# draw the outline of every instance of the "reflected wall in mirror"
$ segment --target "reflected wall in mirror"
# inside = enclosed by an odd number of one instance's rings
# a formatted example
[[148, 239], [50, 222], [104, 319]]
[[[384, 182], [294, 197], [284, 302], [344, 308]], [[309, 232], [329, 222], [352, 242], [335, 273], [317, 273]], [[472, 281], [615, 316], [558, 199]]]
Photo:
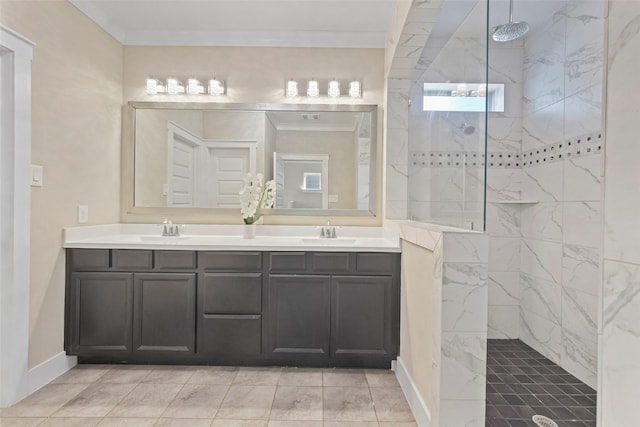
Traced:
[[225, 208], [240, 208], [238, 194], [246, 173], [263, 173], [265, 180], [276, 179], [276, 201], [274, 212], [281, 214], [322, 214], [324, 210], [341, 210], [340, 214], [373, 214], [375, 205], [376, 137], [376, 106], [273, 105], [254, 105], [206, 104], [206, 109], [196, 103], [177, 107], [168, 103], [152, 103], [135, 104], [134, 153], [134, 207]]

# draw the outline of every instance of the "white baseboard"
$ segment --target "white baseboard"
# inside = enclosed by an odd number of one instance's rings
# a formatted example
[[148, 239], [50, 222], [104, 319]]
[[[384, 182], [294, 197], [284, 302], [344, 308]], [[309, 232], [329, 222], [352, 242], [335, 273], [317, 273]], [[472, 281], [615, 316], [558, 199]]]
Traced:
[[410, 407], [417, 423], [419, 427], [431, 427], [431, 418], [429, 410], [422, 398], [415, 384], [409, 374], [401, 358], [398, 356], [395, 370], [398, 381]]
[[28, 371], [25, 379], [21, 385], [19, 394], [21, 399], [36, 391], [77, 365], [77, 356], [67, 356], [63, 351], [34, 367]]

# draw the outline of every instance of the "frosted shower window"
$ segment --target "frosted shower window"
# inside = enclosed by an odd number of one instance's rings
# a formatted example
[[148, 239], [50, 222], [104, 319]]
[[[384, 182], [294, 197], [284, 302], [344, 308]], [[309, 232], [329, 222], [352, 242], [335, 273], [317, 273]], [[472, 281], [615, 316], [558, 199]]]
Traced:
[[423, 107], [423, 111], [444, 111], [467, 112], [485, 112], [485, 101], [488, 112], [504, 112], [504, 84], [490, 84], [486, 85], [476, 83], [472, 84], [462, 83], [424, 83]]

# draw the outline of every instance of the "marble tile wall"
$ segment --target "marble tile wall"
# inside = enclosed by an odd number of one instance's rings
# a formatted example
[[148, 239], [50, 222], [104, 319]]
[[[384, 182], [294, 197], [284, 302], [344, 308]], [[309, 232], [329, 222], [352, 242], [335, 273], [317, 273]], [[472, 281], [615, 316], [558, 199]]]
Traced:
[[[414, 84], [408, 79], [388, 79], [387, 218], [408, 218], [466, 227], [482, 223], [484, 179], [483, 162], [495, 164], [486, 169], [486, 230], [489, 235], [488, 298], [488, 338], [520, 338], [592, 386], [596, 384], [598, 276], [601, 252], [601, 219], [602, 79], [605, 0], [567, 0], [558, 2], [558, 8], [546, 25], [522, 40], [506, 44], [491, 43], [489, 54], [489, 81], [505, 84], [505, 112], [488, 113], [487, 154], [515, 158], [519, 164], [500, 163], [499, 157], [482, 159], [482, 143], [478, 138], [485, 133], [483, 115], [471, 113], [426, 113], [422, 111], [422, 81], [472, 81], [483, 67], [483, 56], [466, 53], [484, 51], [474, 38], [453, 36], [444, 50]], [[470, 157], [478, 154], [479, 167], [449, 165], [449, 158], [457, 154]], [[476, 126], [476, 133], [468, 136], [459, 131], [459, 124], [465, 122]], [[526, 200], [538, 201], [532, 204], [504, 203]], [[590, 148], [578, 150], [578, 141]]]
[[598, 295], [600, 262], [602, 249], [601, 205], [602, 93], [604, 46], [605, 0], [576, 1], [561, 1], [557, 10], [545, 26], [526, 38], [524, 48], [522, 140], [523, 163], [521, 189], [521, 199], [539, 201], [535, 204], [521, 205], [520, 283], [521, 295], [519, 310], [521, 339], [592, 387], [596, 387]]
[[[432, 311], [431, 334], [433, 354], [415, 354], [416, 360], [432, 360], [431, 370], [433, 391], [428, 410], [431, 416], [431, 425], [450, 426], [460, 425], [482, 427], [485, 423], [486, 358], [488, 288], [488, 239], [484, 233], [457, 231], [448, 227], [411, 221], [387, 221], [387, 227], [398, 227], [402, 240], [427, 249], [433, 252], [432, 306], [426, 308]], [[413, 328], [410, 320], [404, 327]], [[401, 349], [400, 360], [404, 357]]]
[[604, 283], [601, 319], [599, 370], [600, 383], [599, 412], [601, 426], [631, 427], [638, 425], [638, 396], [640, 392], [640, 244], [640, 204], [638, 200], [638, 190], [640, 183], [637, 160], [640, 150], [636, 137], [638, 124], [637, 97], [629, 97], [629, 93], [639, 93], [640, 87], [637, 71], [640, 67], [640, 3], [632, 1], [609, 0], [606, 141], [606, 180], [604, 184]]
[[486, 230], [489, 235], [490, 258], [489, 263], [489, 288], [488, 333], [489, 338], [498, 338], [511, 339], [519, 337], [519, 306], [522, 290], [519, 276], [520, 266], [520, 241], [522, 220], [519, 205], [500, 202], [521, 200], [522, 178], [521, 150], [522, 140], [522, 99], [523, 76], [522, 63], [524, 54], [522, 40], [511, 43], [499, 43], [491, 42], [489, 46], [489, 82], [494, 83], [501, 83], [505, 85], [505, 112], [490, 112], [488, 117], [487, 140], [488, 163], [487, 174]]

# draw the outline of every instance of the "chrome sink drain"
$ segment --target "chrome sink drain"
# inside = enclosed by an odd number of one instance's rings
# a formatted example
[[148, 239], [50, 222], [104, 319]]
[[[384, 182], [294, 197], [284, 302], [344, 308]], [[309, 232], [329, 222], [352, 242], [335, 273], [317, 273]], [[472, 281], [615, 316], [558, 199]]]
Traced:
[[531, 418], [536, 424], [537, 426], [542, 427], [558, 427], [557, 423], [545, 416], [539, 415], [535, 415]]

